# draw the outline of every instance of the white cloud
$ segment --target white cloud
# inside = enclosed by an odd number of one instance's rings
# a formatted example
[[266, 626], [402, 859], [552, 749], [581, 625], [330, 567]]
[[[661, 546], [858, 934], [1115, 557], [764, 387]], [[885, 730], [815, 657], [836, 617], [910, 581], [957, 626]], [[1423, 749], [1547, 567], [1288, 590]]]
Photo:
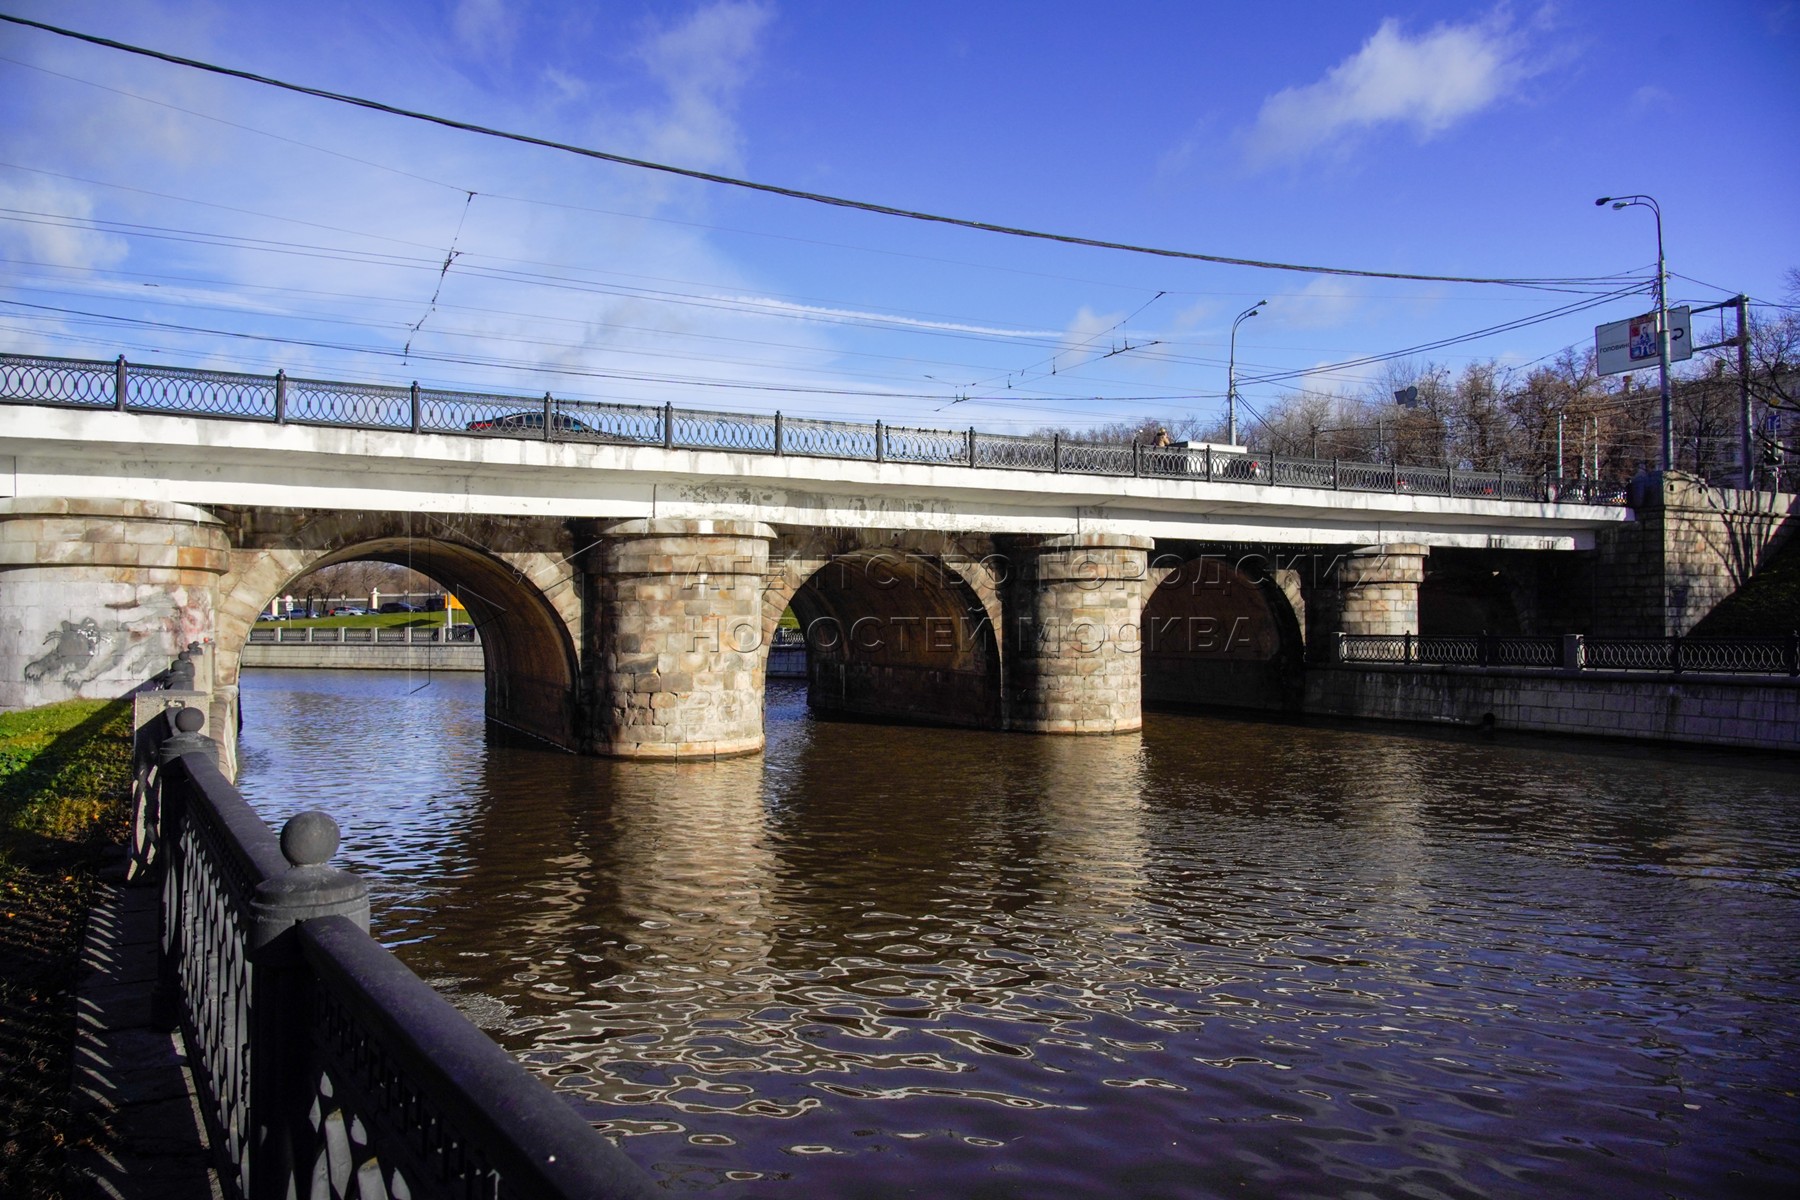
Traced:
[[1335, 276], [1320, 276], [1312, 280], [1296, 293], [1282, 295], [1259, 314], [1284, 328], [1302, 330], [1335, 329], [1354, 323], [1362, 312], [1366, 311], [1365, 289], [1354, 280]]
[[517, 27], [509, 16], [507, 0], [459, 0], [451, 20], [452, 31], [463, 48], [480, 57], [497, 57], [503, 59], [509, 55], [517, 36]]
[[124, 239], [82, 226], [94, 214], [95, 202], [84, 189], [52, 179], [0, 180], [0, 210], [18, 210], [21, 218], [0, 223], [0, 251], [15, 259], [78, 271], [116, 267], [127, 257]]
[[723, 0], [696, 12], [685, 23], [660, 31], [646, 41], [638, 54], [649, 74], [665, 87], [670, 107], [643, 127], [641, 134], [648, 155], [687, 166], [728, 167], [738, 162], [740, 136], [732, 115], [736, 94], [749, 80], [761, 33], [771, 19], [771, 12], [760, 4], [741, 0]]
[[1438, 134], [1460, 121], [1509, 98], [1533, 70], [1526, 60], [1524, 40], [1503, 15], [1464, 25], [1443, 24], [1410, 38], [1395, 19], [1387, 19], [1358, 51], [1330, 69], [1320, 81], [1276, 92], [1265, 101], [1248, 136], [1248, 156], [1255, 167], [1300, 159], [1324, 149], [1345, 149], [1360, 134], [1383, 125], [1409, 126], [1421, 140]]

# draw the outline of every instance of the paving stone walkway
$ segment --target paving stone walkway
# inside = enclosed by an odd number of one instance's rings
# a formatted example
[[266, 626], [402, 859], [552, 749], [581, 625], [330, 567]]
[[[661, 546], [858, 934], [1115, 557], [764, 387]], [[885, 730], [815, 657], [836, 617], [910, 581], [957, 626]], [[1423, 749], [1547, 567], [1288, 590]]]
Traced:
[[71, 1156], [69, 1193], [80, 1200], [221, 1200], [222, 1193], [194, 1093], [182, 1040], [152, 1018], [156, 985], [158, 889], [124, 886], [122, 861], [106, 871], [97, 887], [77, 980], [77, 1032], [72, 1079], [74, 1107], [111, 1132], [102, 1149]]

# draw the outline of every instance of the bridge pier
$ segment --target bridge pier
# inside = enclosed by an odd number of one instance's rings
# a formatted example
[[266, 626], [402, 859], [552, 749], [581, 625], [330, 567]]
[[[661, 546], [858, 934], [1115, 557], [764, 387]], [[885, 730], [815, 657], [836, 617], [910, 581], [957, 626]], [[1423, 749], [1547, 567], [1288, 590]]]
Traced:
[[1031, 732], [1113, 734], [1142, 728], [1141, 624], [1151, 538], [1116, 534], [1085, 534], [1056, 537], [1017, 539], [1006, 546], [1011, 571], [1005, 607], [1009, 728]]
[[634, 759], [711, 758], [759, 752], [764, 744], [762, 723], [765, 658], [762, 643], [762, 593], [773, 529], [756, 521], [639, 519], [608, 527], [601, 548], [598, 660], [594, 675], [597, 698], [593, 744], [598, 753]]
[[[76, 698], [119, 698], [162, 670], [190, 643], [214, 641], [218, 587], [228, 565], [228, 539], [220, 522], [200, 508], [162, 501], [20, 497], [0, 499], [0, 666], [0, 709], [18, 709]], [[235, 733], [236, 715], [229, 692], [219, 702], [232, 710], [209, 714], [209, 727]]]
[[[1322, 589], [1317, 602], [1319, 633], [1399, 635], [1419, 632], [1419, 589], [1424, 577], [1424, 564], [1430, 548], [1421, 544], [1400, 543], [1357, 548], [1336, 561], [1335, 586]], [[1317, 644], [1330, 645], [1328, 635]]]

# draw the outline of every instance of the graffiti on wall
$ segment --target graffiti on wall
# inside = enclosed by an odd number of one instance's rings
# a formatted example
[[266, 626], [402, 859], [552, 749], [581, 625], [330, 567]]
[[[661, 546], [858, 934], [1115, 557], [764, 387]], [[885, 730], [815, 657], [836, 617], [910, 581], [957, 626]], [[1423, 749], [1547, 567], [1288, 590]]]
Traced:
[[62, 620], [60, 630], [53, 630], [45, 636], [45, 643], [53, 646], [50, 652], [28, 663], [22, 672], [27, 682], [38, 682], [51, 675], [61, 674], [65, 685], [71, 688], [78, 688], [81, 675], [94, 659], [104, 637], [95, 621], [90, 617], [77, 622]]
[[110, 613], [100, 618], [89, 616], [61, 620], [58, 627], [49, 629], [42, 640], [47, 652], [25, 664], [22, 673], [25, 682], [51, 688], [57, 682], [74, 693], [99, 680], [110, 690], [117, 685], [132, 686], [166, 669], [172, 656], [189, 643], [211, 639], [211, 599], [202, 592], [193, 605], [185, 588], [170, 592], [148, 590], [129, 599], [105, 604]]

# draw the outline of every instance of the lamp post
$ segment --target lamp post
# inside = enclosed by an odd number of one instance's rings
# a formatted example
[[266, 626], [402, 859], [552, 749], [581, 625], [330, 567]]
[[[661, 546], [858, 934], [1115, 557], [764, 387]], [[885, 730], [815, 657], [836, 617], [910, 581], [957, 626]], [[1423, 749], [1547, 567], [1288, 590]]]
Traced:
[[1670, 334], [1667, 312], [1667, 275], [1660, 207], [1651, 196], [1640, 194], [1617, 197], [1600, 197], [1595, 202], [1596, 206], [1610, 205], [1615, 210], [1638, 206], [1650, 208], [1655, 216], [1657, 241], [1657, 336], [1661, 417], [1661, 467], [1665, 472], [1673, 468], [1673, 434], [1671, 392], [1669, 373], [1670, 349]]
[[1269, 302], [1265, 299], [1258, 302], [1242, 312], [1235, 318], [1231, 327], [1229, 356], [1228, 361], [1228, 423], [1227, 440], [1230, 445], [1238, 445], [1235, 379], [1235, 338], [1238, 326], [1245, 320], [1256, 315], [1258, 310]]

